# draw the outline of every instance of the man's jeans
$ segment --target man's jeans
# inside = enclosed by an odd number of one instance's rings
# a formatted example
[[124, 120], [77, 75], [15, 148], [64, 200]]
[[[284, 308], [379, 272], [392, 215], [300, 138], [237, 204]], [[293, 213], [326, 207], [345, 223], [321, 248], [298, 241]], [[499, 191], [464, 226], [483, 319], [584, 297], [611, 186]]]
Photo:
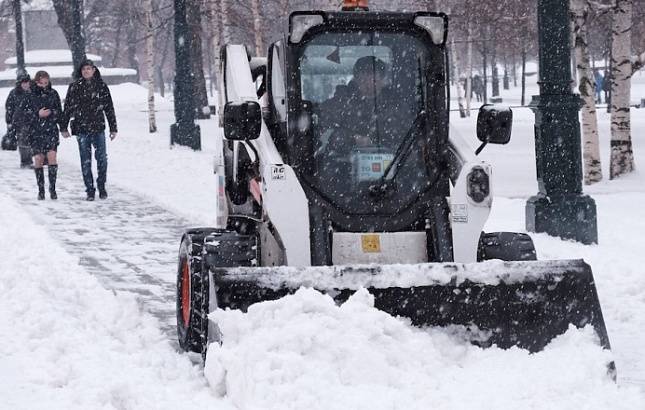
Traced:
[[94, 194], [95, 190], [94, 186], [92, 170], [92, 147], [95, 147], [95, 157], [97, 164], [98, 175], [97, 184], [100, 190], [104, 189], [106, 180], [107, 166], [106, 137], [104, 132], [89, 134], [79, 134], [77, 138], [79, 149], [83, 179], [88, 194]]

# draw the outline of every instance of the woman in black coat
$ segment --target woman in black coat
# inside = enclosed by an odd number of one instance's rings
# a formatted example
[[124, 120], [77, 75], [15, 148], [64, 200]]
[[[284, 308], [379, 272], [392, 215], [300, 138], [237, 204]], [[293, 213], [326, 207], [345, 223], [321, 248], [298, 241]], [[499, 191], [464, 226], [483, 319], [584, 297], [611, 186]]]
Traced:
[[23, 101], [31, 90], [31, 79], [28, 73], [23, 73], [18, 76], [16, 83], [16, 87], [12, 89], [6, 101], [6, 122], [10, 131], [13, 132], [16, 138], [20, 157], [20, 168], [32, 167], [32, 156], [29, 144], [30, 122], [32, 118], [26, 118], [22, 115], [21, 108]]
[[43, 167], [45, 156], [47, 157], [48, 165], [49, 189], [51, 199], [58, 199], [55, 188], [57, 176], [57, 148], [59, 144], [59, 123], [62, 118], [61, 102], [58, 93], [51, 87], [49, 75], [44, 71], [38, 71], [34, 78], [35, 84], [30, 94], [25, 100], [24, 112], [29, 113], [31, 120], [31, 127], [30, 144], [34, 157], [34, 165], [38, 188], [38, 200], [45, 200], [44, 181], [44, 172]]

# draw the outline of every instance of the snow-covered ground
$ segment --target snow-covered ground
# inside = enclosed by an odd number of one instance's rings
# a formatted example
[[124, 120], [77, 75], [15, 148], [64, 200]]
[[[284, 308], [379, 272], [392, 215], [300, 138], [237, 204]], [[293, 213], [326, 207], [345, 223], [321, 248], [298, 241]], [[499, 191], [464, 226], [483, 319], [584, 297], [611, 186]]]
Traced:
[[131, 409], [228, 408], [225, 400], [218, 400], [207, 386], [198, 367], [174, 350], [156, 320], [141, 308], [133, 294], [102, 288], [97, 279], [80, 268], [78, 258], [70, 256], [48, 233], [47, 225], [37, 224], [5, 190], [0, 190], [0, 295], [0, 409], [11, 409]]
[[[419, 330], [372, 308], [369, 295], [359, 294], [342, 307], [335, 307], [328, 298], [307, 289], [277, 302], [257, 305], [246, 314], [220, 311], [216, 314], [230, 342], [220, 348], [212, 347], [203, 373], [193, 357], [176, 351], [172, 333], [163, 332], [144, 295], [113, 288], [80, 266], [78, 255], [58, 230], [48, 228], [47, 218], [69, 218], [70, 213], [51, 208], [40, 212], [38, 203], [20, 204], [28, 199], [9, 188], [17, 183], [35, 185], [32, 174], [0, 173], [0, 178], [20, 178], [10, 184], [0, 183], [0, 342], [0, 409], [82, 409], [92, 408], [141, 409], [174, 408], [310, 409], [361, 408], [380, 409], [427, 408], [450, 409], [570, 409], [645, 409], [645, 276], [642, 271], [645, 218], [645, 176], [639, 172], [617, 181], [605, 181], [585, 190], [597, 200], [600, 243], [592, 247], [532, 233], [540, 259], [584, 258], [592, 266], [612, 346], [612, 356], [598, 348], [590, 332], [573, 330], [553, 342], [544, 352], [534, 355], [515, 349], [508, 351], [474, 348], [439, 330]], [[158, 98], [159, 134], [147, 134], [146, 90], [134, 84], [112, 87], [120, 130], [119, 137], [109, 144], [109, 183], [115, 190], [109, 201], [125, 211], [134, 208], [133, 194], [168, 210], [173, 225], [186, 220], [195, 225], [212, 223], [215, 195], [211, 185], [213, 140], [219, 131], [214, 120], [201, 121], [203, 152], [177, 147], [169, 150], [169, 125], [173, 121], [172, 102]], [[526, 108], [515, 109], [512, 143], [503, 147], [488, 146], [481, 157], [494, 164], [495, 206], [486, 230], [524, 231], [524, 204], [536, 192], [532, 113]], [[61, 174], [77, 176], [65, 179], [60, 201], [82, 201], [83, 193], [76, 141], [64, 139], [59, 149]], [[633, 109], [633, 136], [637, 167], [645, 161], [645, 109]], [[453, 112], [452, 127], [476, 146], [474, 117], [461, 119]], [[609, 116], [599, 110], [604, 166], [607, 170]], [[619, 378], [616, 384], [605, 378], [604, 365], [611, 356], [616, 362]], [[645, 95], [645, 74], [634, 77], [633, 100]], [[0, 152], [1, 170], [18, 163], [17, 153]], [[510, 104], [516, 104], [518, 88], [501, 95]], [[154, 279], [172, 283], [175, 266], [168, 264], [169, 273]], [[9, 89], [0, 89], [0, 110], [4, 101]], [[531, 83], [527, 95], [538, 93], [535, 83]], [[108, 274], [119, 275], [116, 264]]]

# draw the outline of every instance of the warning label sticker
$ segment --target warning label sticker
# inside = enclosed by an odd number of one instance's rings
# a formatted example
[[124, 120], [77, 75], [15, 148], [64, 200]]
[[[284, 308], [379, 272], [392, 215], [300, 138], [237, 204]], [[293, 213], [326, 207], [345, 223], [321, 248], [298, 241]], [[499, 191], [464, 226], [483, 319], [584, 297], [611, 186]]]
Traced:
[[453, 223], [468, 223], [468, 209], [466, 204], [452, 204], [451, 209], [451, 215]]
[[381, 251], [380, 238], [378, 234], [374, 234], [361, 235], [361, 241], [362, 251], [365, 253], [380, 253]]

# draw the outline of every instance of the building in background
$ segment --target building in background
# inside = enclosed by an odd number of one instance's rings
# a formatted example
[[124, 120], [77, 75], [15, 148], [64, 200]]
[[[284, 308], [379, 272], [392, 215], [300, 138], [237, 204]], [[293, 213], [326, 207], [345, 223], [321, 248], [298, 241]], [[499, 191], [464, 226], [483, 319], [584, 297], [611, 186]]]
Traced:
[[[33, 77], [37, 71], [43, 70], [48, 72], [53, 85], [65, 85], [70, 83], [73, 70], [71, 50], [65, 49], [43, 49], [41, 50], [32, 50], [25, 52], [25, 67], [28, 73]], [[119, 84], [129, 82], [136, 82], [137, 74], [136, 70], [128, 68], [110, 68], [102, 66], [102, 59], [99, 55], [87, 54], [87, 58], [92, 59], [99, 70], [104, 81], [109, 85]], [[0, 87], [11, 87], [15, 85], [17, 64], [17, 57], [10, 57], [3, 62], [7, 67], [4, 71], [0, 71]]]
[[[71, 80], [73, 71], [72, 56], [63, 33], [57, 22], [57, 15], [48, 2], [39, 5], [35, 3], [31, 6], [26, 5], [23, 13], [23, 18], [25, 54], [25, 63], [27, 72], [33, 77], [36, 72], [40, 70], [47, 71], [50, 75], [51, 80], [54, 85], [67, 85]], [[87, 54], [88, 58], [92, 59], [100, 71], [105, 82], [110, 85], [137, 81], [137, 71], [130, 68], [115, 68], [102, 66], [102, 56]], [[0, 72], [0, 87], [11, 87], [15, 85], [17, 62], [16, 56], [11, 56], [3, 60], [5, 69]]]
[[67, 49], [68, 45], [63, 33], [57, 22], [57, 14], [52, 10], [26, 9], [23, 13], [24, 38], [25, 50], [50, 50]]

